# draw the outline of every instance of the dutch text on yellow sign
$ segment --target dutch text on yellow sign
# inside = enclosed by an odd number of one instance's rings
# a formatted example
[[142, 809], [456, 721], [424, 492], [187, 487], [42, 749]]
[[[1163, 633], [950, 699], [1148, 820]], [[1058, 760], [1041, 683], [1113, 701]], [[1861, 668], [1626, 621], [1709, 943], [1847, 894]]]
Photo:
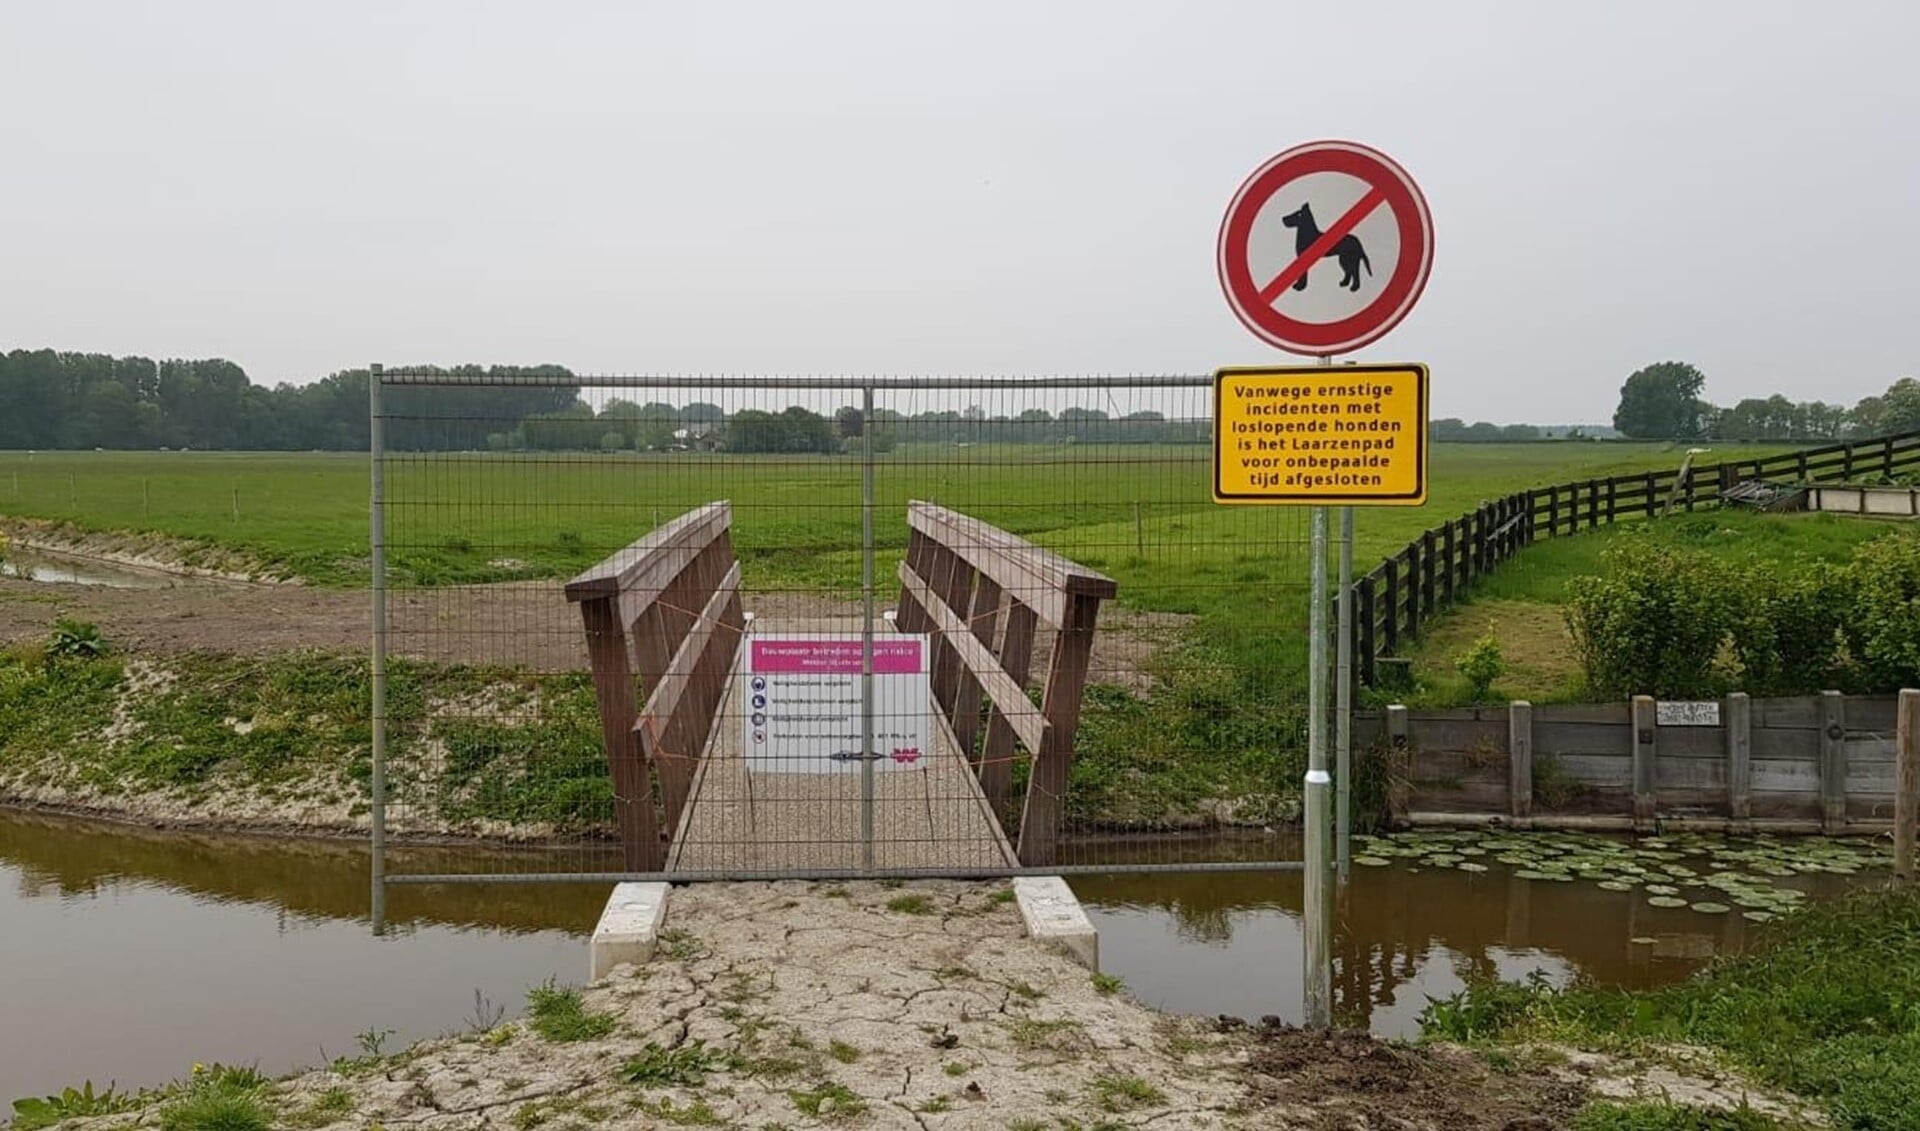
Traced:
[[1222, 369], [1215, 375], [1213, 496], [1217, 503], [1235, 504], [1419, 506], [1426, 501], [1428, 370], [1417, 364]]

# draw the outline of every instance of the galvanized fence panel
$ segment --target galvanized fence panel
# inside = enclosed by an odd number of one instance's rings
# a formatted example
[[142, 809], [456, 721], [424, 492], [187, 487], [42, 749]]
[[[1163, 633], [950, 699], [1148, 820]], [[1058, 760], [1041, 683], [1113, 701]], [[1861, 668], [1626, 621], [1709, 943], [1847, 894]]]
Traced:
[[[1297, 867], [1298, 846], [1283, 830], [1297, 819], [1306, 734], [1307, 519], [1295, 508], [1221, 508], [1210, 502], [1210, 377], [973, 379], [695, 378], [385, 371], [374, 384], [375, 837], [389, 882], [669, 876], [689, 879]], [[412, 868], [404, 845], [437, 837], [468, 846]]]

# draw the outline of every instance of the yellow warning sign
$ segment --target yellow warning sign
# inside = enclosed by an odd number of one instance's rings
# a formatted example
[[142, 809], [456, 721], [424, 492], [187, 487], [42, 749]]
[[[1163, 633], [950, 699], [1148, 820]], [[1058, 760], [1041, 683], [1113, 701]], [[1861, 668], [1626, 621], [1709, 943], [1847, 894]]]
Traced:
[[1243, 504], [1418, 506], [1426, 501], [1428, 370], [1421, 364], [1394, 364], [1222, 369], [1215, 375], [1213, 496], [1217, 503]]

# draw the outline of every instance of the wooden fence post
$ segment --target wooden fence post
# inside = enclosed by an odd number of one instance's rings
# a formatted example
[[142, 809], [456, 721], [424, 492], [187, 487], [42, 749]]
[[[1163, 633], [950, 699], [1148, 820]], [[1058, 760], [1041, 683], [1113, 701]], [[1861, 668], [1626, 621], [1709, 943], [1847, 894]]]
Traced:
[[1510, 815], [1518, 821], [1530, 818], [1532, 806], [1533, 725], [1532, 706], [1527, 700], [1511, 701], [1509, 708], [1509, 769]]
[[1398, 568], [1396, 559], [1388, 558], [1384, 563], [1384, 580], [1386, 615], [1384, 626], [1384, 648], [1389, 655], [1397, 655], [1400, 629], [1400, 587], [1398, 583]]
[[1728, 812], [1738, 831], [1745, 831], [1751, 818], [1751, 700], [1745, 692], [1735, 692], [1728, 695], [1724, 706], [1728, 764]]
[[1375, 587], [1370, 574], [1359, 581], [1359, 604], [1356, 626], [1360, 636], [1358, 652], [1362, 682], [1372, 687], [1376, 679], [1376, 610]]
[[1403, 552], [1407, 562], [1407, 586], [1408, 594], [1406, 616], [1406, 630], [1408, 637], [1417, 639], [1420, 629], [1422, 609], [1421, 563], [1422, 555], [1420, 542], [1410, 542]]
[[1846, 775], [1844, 709], [1844, 698], [1841, 692], [1829, 690], [1821, 692], [1820, 749], [1820, 791], [1822, 814], [1822, 833], [1832, 835], [1842, 832], [1846, 823]]
[[1455, 594], [1456, 554], [1455, 521], [1449, 520], [1442, 529], [1442, 590], [1444, 594], [1445, 603], [1450, 606], [1453, 602]]
[[1900, 692], [1898, 703], [1896, 753], [1896, 789], [1894, 835], [1894, 869], [1896, 876], [1910, 881], [1916, 878], [1916, 856], [1920, 851], [1915, 841], [1920, 840], [1920, 690], [1907, 689]]
[[1389, 778], [1387, 794], [1389, 820], [1396, 827], [1404, 827], [1408, 824], [1411, 786], [1411, 756], [1408, 710], [1404, 705], [1395, 704], [1388, 707], [1386, 713], [1386, 728], [1388, 740]]
[[1653, 831], [1657, 810], [1655, 789], [1656, 723], [1655, 699], [1641, 694], [1632, 698], [1631, 707], [1633, 745], [1632, 750], [1633, 818], [1635, 830], [1640, 832]]

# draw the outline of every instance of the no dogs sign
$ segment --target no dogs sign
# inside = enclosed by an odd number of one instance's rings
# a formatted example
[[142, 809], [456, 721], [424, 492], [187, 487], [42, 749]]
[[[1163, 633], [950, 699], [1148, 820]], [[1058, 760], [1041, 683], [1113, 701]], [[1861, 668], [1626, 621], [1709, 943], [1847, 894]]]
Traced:
[[1348, 352], [1378, 339], [1400, 322], [1419, 298], [1430, 272], [1433, 242], [1431, 221], [1423, 196], [1407, 173], [1382, 153], [1349, 141], [1320, 141], [1286, 150], [1256, 170], [1233, 197], [1220, 230], [1217, 247], [1218, 273], [1230, 307], [1248, 329], [1267, 343], [1296, 354], [1326, 356]]

